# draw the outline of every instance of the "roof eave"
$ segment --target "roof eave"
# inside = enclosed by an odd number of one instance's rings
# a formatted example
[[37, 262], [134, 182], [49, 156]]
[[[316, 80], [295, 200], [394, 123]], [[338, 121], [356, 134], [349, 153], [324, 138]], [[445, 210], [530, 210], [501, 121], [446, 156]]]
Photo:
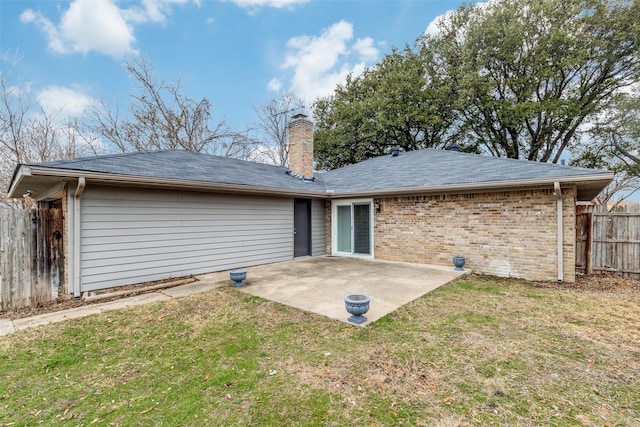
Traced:
[[31, 176], [31, 168], [28, 166], [23, 164], [19, 164], [14, 171], [9, 187], [7, 194], [9, 198], [13, 198], [22, 197], [22, 195], [16, 196], [15, 193], [17, 188], [22, 180], [24, 176]]
[[30, 166], [30, 176], [44, 176], [60, 178], [77, 178], [81, 176], [89, 183], [109, 184], [114, 185], [145, 186], [157, 188], [161, 188], [206, 191], [215, 191], [233, 193], [256, 194], [314, 197], [325, 197], [324, 191], [318, 190], [285, 189], [280, 187], [272, 187], [222, 183], [213, 183], [202, 181], [160, 178], [117, 174], [79, 170], [50, 168], [35, 166]]
[[583, 195], [590, 196], [579, 200], [591, 200], [610, 183], [614, 176], [613, 172], [607, 172], [594, 174], [537, 179], [502, 181], [468, 184], [450, 184], [434, 186], [420, 186], [352, 191], [348, 191], [284, 189], [280, 187], [272, 187], [185, 180], [148, 177], [68, 169], [50, 168], [32, 165], [20, 165], [16, 170], [8, 192], [9, 197], [23, 197], [16, 192], [25, 177], [54, 177], [60, 179], [74, 179], [82, 176], [89, 182], [114, 185], [149, 186], [157, 188], [188, 189], [203, 191], [251, 194], [261, 194], [323, 198], [379, 197], [384, 196], [422, 194], [465, 193], [481, 191], [494, 191], [507, 188], [542, 187], [558, 182], [562, 184], [575, 184], [579, 189], [584, 188]]
[[580, 183], [588, 183], [596, 186], [597, 191], [593, 197], [589, 198], [590, 201], [611, 182], [614, 177], [613, 172], [607, 172], [598, 174], [563, 177], [558, 177], [538, 179], [499, 181], [469, 184], [450, 184], [434, 186], [419, 186], [395, 188], [339, 192], [328, 190], [328, 198], [374, 197], [399, 195], [428, 194], [463, 193], [482, 191], [490, 191], [503, 190], [506, 188], [520, 188], [543, 187], [551, 185], [555, 182], [562, 184], [572, 184], [577, 185], [580, 189]]

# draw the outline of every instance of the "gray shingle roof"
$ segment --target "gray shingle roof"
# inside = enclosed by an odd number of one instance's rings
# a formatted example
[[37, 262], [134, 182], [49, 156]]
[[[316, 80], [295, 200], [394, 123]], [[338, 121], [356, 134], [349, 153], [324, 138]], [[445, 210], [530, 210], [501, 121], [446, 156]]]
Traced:
[[[30, 165], [45, 168], [90, 172], [147, 178], [162, 181], [174, 180], [255, 187], [274, 194], [287, 192], [323, 196], [330, 190], [334, 196], [347, 196], [354, 193], [373, 196], [377, 194], [391, 194], [395, 191], [421, 189], [445, 189], [450, 186], [461, 188], [497, 184], [493, 187], [516, 185], [520, 181], [534, 180], [548, 182], [561, 181], [565, 178], [574, 182], [582, 176], [590, 178], [589, 182], [578, 182], [578, 196], [590, 201], [609, 182], [612, 176], [610, 172], [551, 164], [485, 156], [451, 151], [426, 149], [402, 153], [396, 157], [385, 155], [327, 172], [317, 173], [315, 182], [309, 182], [288, 174], [286, 169], [281, 167], [179, 150], [120, 154], [55, 161]], [[35, 188], [35, 183], [23, 182], [25, 188]], [[25, 189], [21, 187], [14, 190], [19, 193]], [[24, 177], [27, 181], [38, 178]]]
[[326, 186], [337, 193], [344, 192], [399, 189], [421, 187], [437, 187], [451, 185], [470, 185], [497, 182], [576, 177], [609, 172], [552, 164], [486, 156], [461, 152], [429, 149], [403, 152], [398, 156], [384, 155], [321, 174]]
[[180, 150], [163, 150], [165, 151], [128, 153], [54, 161], [36, 164], [42, 167], [60, 169], [75, 170], [151, 178], [185, 180], [198, 182], [241, 185], [281, 189], [325, 192], [325, 186], [320, 182], [309, 182], [287, 174], [287, 169], [282, 167]]

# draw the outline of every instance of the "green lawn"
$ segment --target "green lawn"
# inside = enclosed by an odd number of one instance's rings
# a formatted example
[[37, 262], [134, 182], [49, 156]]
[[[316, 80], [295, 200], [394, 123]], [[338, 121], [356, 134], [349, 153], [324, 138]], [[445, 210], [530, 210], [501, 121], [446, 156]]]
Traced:
[[621, 294], [555, 289], [521, 281], [471, 277], [443, 287], [411, 303], [364, 329], [246, 295], [228, 286], [187, 298], [89, 317], [24, 331], [0, 339], [0, 425], [217, 426], [221, 425], [362, 426], [422, 425], [429, 426], [502, 425], [640, 426], [640, 294], [636, 292]]

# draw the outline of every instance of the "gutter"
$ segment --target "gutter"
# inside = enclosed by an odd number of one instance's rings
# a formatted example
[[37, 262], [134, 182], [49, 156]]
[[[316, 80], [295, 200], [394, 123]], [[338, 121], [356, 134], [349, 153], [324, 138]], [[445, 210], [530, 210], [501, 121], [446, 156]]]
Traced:
[[563, 282], [563, 217], [563, 206], [562, 193], [560, 184], [557, 180], [554, 184], [554, 193], [556, 197], [557, 213], [557, 279], [558, 283]]
[[[284, 189], [279, 187], [268, 187], [252, 185], [214, 183], [198, 181], [135, 176], [67, 169], [52, 169], [35, 166], [25, 167], [24, 176], [46, 176], [70, 178], [83, 177], [88, 181], [92, 181], [100, 183], [113, 183], [123, 185], [145, 185], [160, 188], [166, 188], [183, 189], [188, 188], [200, 191], [213, 191], [235, 193], [281, 195], [286, 196], [320, 198], [332, 198], [375, 197], [424, 194], [459, 193], [487, 190], [505, 189], [505, 187], [546, 187], [551, 183], [560, 182], [564, 184], [573, 183], [578, 184], [582, 183], [610, 181], [615, 177], [612, 172], [576, 176], [544, 178], [467, 184], [449, 184], [433, 186], [419, 186], [348, 191], [338, 191], [329, 188], [321, 190]], [[19, 179], [13, 182], [12, 190]]]
[[[87, 181], [125, 185], [145, 185], [158, 188], [191, 189], [202, 191], [248, 194], [268, 194], [282, 196], [321, 198], [339, 198], [400, 196], [404, 195], [425, 194], [459, 193], [477, 191], [503, 189], [507, 187], [535, 187], [548, 188], [549, 184], [556, 182], [582, 184], [593, 182], [610, 182], [614, 176], [613, 172], [565, 177], [540, 178], [521, 180], [484, 182], [471, 184], [449, 184], [433, 186], [418, 186], [394, 188], [382, 188], [352, 191], [338, 191], [328, 188], [326, 184], [319, 190], [284, 189], [279, 187], [267, 187], [256, 185], [230, 184], [174, 179], [112, 174], [103, 172], [93, 172], [71, 169], [53, 169], [36, 166], [24, 166], [24, 176], [47, 176], [69, 178], [84, 177]], [[19, 180], [19, 175], [11, 188], [13, 189]]]
[[73, 292], [75, 298], [80, 298], [81, 294], [80, 278], [81, 274], [80, 261], [81, 256], [80, 251], [80, 228], [81, 224], [80, 217], [80, 211], [81, 197], [86, 185], [85, 177], [79, 176], [77, 186], [74, 195], [74, 200], [73, 231], [74, 229], [73, 238], [73, 257], [74, 261], [73, 266]]

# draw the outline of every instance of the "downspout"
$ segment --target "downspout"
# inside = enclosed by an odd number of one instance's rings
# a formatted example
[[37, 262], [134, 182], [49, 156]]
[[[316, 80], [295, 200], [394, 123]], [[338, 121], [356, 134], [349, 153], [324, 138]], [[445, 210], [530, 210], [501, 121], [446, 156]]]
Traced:
[[84, 176], [79, 176], [77, 186], [74, 195], [74, 213], [73, 217], [74, 221], [73, 248], [73, 253], [74, 261], [73, 266], [74, 270], [73, 273], [74, 281], [73, 286], [75, 298], [80, 298], [81, 294], [80, 285], [80, 231], [81, 224], [80, 217], [80, 200], [86, 184]]
[[556, 197], [557, 213], [557, 273], [558, 271], [557, 279], [558, 283], [563, 282], [563, 207], [562, 194], [560, 184], [557, 180], [554, 184], [554, 193]]

